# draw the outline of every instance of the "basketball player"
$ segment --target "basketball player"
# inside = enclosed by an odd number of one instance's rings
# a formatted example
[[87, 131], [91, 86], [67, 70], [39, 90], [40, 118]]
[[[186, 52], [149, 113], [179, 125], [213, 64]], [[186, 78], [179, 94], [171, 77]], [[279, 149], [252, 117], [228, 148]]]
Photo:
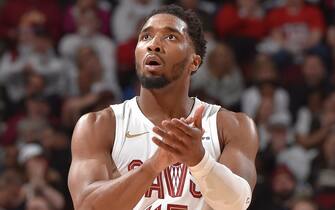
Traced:
[[76, 210], [94, 209], [99, 210], [203, 210], [207, 209], [224, 210], [243, 210], [248, 207], [256, 180], [254, 161], [258, 146], [258, 139], [253, 122], [246, 115], [229, 111], [188, 96], [191, 75], [198, 69], [205, 53], [205, 42], [200, 22], [194, 13], [172, 5], [154, 11], [146, 20], [141, 30], [135, 52], [137, 74], [141, 83], [140, 95], [121, 104], [114, 105], [99, 112], [86, 114], [77, 122], [72, 141], [72, 152], [73, 158], [69, 174], [69, 187]]

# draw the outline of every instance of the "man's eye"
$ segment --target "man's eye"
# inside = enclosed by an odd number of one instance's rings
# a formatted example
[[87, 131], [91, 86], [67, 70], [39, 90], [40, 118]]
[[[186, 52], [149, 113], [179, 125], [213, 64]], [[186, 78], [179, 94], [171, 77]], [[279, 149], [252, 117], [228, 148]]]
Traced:
[[142, 36], [142, 40], [148, 40], [150, 36], [147, 34]]
[[167, 36], [167, 39], [171, 40], [175, 40], [176, 38], [177, 37], [171, 34]]

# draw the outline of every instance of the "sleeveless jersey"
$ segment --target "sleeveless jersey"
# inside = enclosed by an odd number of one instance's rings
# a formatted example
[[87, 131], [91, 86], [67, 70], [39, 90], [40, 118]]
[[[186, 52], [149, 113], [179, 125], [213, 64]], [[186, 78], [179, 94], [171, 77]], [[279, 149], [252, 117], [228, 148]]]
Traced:
[[[152, 136], [158, 136], [151, 129], [155, 126], [149, 119], [144, 116], [137, 103], [136, 97], [121, 104], [110, 105], [114, 112], [116, 121], [115, 136], [115, 140], [112, 152], [112, 158], [117, 168], [122, 175], [135, 168], [141, 165], [155, 153], [157, 146], [152, 140]], [[135, 207], [134, 210], [207, 210], [211, 209], [206, 203], [195, 180], [192, 176], [185, 164], [176, 164], [170, 166], [161, 172]], [[194, 115], [195, 110], [202, 104], [206, 105], [202, 121], [202, 125], [205, 132], [202, 138], [202, 142], [204, 147], [214, 159], [218, 160], [220, 156], [220, 146], [217, 129], [217, 113], [221, 107], [205, 103], [196, 98], [190, 115]]]

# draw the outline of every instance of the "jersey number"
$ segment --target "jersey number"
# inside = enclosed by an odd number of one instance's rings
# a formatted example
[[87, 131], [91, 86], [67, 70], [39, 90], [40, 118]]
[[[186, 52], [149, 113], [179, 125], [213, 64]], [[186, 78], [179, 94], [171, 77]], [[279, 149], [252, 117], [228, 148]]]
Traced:
[[[184, 205], [170, 204], [167, 205], [167, 210], [188, 210], [188, 207]], [[152, 210], [161, 210], [161, 205], [156, 208]], [[151, 210], [151, 207], [150, 207], [145, 210]]]

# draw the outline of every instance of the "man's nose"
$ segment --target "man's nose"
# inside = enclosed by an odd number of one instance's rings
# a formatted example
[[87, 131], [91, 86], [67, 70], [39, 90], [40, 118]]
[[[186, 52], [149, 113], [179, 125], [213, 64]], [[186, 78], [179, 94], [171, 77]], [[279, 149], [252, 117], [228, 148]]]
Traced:
[[154, 38], [148, 46], [147, 49], [149, 52], [162, 52], [162, 48], [161, 45], [157, 39], [156, 37], [155, 40]]

